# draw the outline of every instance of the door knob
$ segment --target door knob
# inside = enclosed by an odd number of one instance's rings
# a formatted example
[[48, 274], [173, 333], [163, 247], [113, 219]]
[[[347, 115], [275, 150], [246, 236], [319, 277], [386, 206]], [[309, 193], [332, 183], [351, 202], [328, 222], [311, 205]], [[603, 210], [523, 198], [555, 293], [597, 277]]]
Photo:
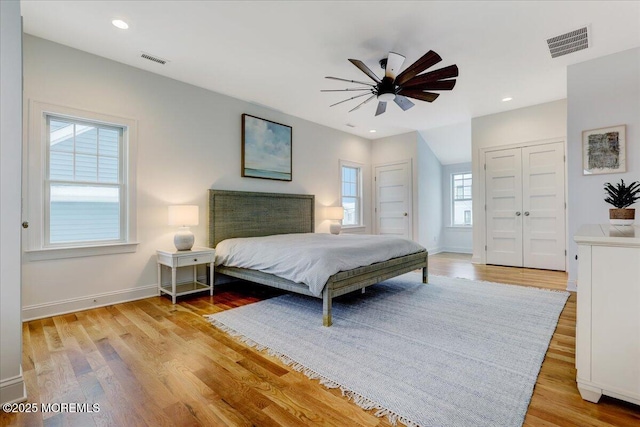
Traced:
[[520, 216], [521, 214], [522, 213], [518, 211], [514, 214], [517, 216]]
[[409, 213], [405, 212], [404, 211], [403, 216], [408, 216], [408, 214]]
[[529, 216], [531, 214], [527, 211], [525, 212], [524, 213], [525, 216]]

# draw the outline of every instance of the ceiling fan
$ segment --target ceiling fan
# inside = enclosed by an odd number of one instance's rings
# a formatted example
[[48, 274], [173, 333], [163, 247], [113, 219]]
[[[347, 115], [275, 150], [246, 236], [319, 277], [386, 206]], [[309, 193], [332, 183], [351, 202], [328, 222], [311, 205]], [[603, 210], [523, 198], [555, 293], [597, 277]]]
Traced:
[[405, 60], [404, 56], [390, 51], [388, 57], [380, 60], [380, 65], [385, 71], [384, 77], [380, 78], [361, 61], [356, 59], [348, 60], [376, 83], [365, 82], [327, 76], [327, 79], [343, 81], [360, 85], [352, 88], [332, 90], [322, 90], [322, 92], [338, 92], [343, 91], [366, 92], [330, 105], [334, 106], [358, 98], [370, 95], [368, 98], [349, 111], [354, 111], [375, 98], [379, 99], [375, 115], [377, 116], [385, 112], [387, 102], [394, 101], [404, 112], [415, 105], [409, 98], [430, 102], [434, 101], [440, 94], [429, 91], [436, 90], [452, 90], [457, 82], [453, 77], [458, 77], [458, 67], [453, 65], [427, 72], [423, 72], [443, 60], [438, 54], [431, 50], [403, 71], [399, 72]]

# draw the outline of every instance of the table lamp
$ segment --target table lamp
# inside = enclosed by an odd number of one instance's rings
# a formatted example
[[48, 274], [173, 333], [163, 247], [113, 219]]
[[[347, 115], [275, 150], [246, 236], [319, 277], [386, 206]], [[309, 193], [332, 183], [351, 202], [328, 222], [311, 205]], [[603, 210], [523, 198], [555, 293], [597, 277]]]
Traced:
[[199, 207], [195, 205], [173, 205], [168, 207], [168, 225], [181, 227], [174, 237], [174, 243], [177, 250], [181, 251], [190, 250], [193, 246], [195, 239], [193, 234], [188, 227], [198, 225], [199, 221]]
[[341, 230], [341, 221], [344, 217], [344, 210], [342, 206], [335, 207], [326, 207], [326, 215], [328, 219], [332, 220], [332, 223], [330, 225], [330, 233], [336, 235], [340, 234]]

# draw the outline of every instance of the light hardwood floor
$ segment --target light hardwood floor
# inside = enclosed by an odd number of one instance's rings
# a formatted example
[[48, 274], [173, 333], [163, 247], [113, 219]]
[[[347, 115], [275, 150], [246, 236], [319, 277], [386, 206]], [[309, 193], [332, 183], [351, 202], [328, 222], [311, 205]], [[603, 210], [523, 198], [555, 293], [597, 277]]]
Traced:
[[[253, 289], [236, 285], [218, 286], [212, 298], [208, 295], [182, 299], [174, 306], [167, 297], [159, 297], [28, 322], [23, 325], [23, 367], [30, 403], [86, 402], [99, 404], [100, 412], [91, 414], [65, 413], [8, 414], [0, 412], [1, 425], [38, 425], [181, 426], [201, 425], [214, 426], [302, 426], [389, 426], [389, 422], [361, 409], [334, 390], [328, 390], [303, 375], [284, 366], [276, 359], [251, 349], [210, 326], [202, 316], [274, 296], [281, 292], [264, 288]], [[574, 358], [576, 299], [573, 293], [564, 309], [541, 370], [525, 421], [525, 426], [640, 426], [640, 407], [605, 397], [597, 405], [581, 400], [575, 385]], [[430, 274], [561, 289], [566, 287], [566, 273], [504, 267], [471, 265], [469, 255], [444, 254], [430, 256]]]

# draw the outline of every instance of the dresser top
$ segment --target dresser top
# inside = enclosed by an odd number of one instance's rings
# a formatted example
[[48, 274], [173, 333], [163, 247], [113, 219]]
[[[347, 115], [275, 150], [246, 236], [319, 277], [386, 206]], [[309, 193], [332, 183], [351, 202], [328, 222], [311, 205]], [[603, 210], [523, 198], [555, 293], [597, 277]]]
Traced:
[[640, 247], [640, 226], [633, 225], [629, 226], [615, 226], [607, 224], [589, 224], [581, 226], [574, 236], [574, 240], [579, 244], [586, 244], [612, 246], [621, 246]]

